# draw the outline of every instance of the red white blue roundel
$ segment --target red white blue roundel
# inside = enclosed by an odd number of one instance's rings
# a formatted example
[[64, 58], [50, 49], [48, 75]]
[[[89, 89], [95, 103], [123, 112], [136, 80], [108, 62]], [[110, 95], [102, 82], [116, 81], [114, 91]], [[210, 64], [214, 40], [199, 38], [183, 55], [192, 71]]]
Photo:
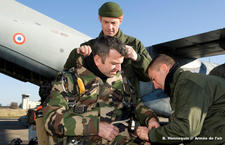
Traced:
[[25, 36], [21, 33], [15, 33], [13, 36], [13, 40], [16, 44], [20, 45], [24, 44], [26, 40]]

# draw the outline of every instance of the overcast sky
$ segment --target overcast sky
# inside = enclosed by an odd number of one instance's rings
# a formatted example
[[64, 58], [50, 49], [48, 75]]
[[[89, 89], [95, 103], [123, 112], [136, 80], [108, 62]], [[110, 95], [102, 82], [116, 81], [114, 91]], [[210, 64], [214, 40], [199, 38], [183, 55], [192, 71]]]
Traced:
[[[145, 46], [148, 46], [181, 38], [218, 29], [225, 27], [225, 1], [223, 0], [131, 0], [114, 0], [119, 4], [120, 4], [124, 12], [124, 20], [121, 26], [122, 31], [127, 34], [135, 37], [142, 41]], [[75, 29], [92, 37], [96, 37], [99, 33], [101, 29], [101, 26], [98, 20], [98, 9], [106, 0], [26, 0], [16, 0], [19, 2], [50, 17]], [[21, 103], [21, 94], [31, 94], [31, 100], [39, 100], [38, 91], [38, 87], [29, 83], [24, 83], [4, 75], [0, 73], [0, 104], [5, 105], [9, 105], [12, 101]], [[221, 64], [225, 62], [225, 58], [224, 55], [203, 60], [209, 60], [216, 63]]]

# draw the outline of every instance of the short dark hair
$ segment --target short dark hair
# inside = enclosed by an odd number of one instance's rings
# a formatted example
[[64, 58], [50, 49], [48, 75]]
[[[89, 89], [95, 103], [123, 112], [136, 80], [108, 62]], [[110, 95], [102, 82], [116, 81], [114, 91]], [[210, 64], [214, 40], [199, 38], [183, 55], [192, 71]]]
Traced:
[[167, 66], [171, 66], [171, 67], [175, 64], [175, 60], [171, 57], [165, 54], [160, 54], [156, 56], [150, 63], [148, 67], [148, 70], [151, 66], [151, 68], [158, 69], [160, 64], [166, 64]]
[[125, 46], [118, 38], [110, 36], [104, 36], [97, 38], [97, 39], [94, 45], [94, 49], [92, 50], [93, 56], [98, 55], [101, 57], [103, 64], [105, 61], [106, 56], [109, 54], [110, 49], [114, 49], [118, 51], [116, 52], [119, 52], [122, 56], [126, 56], [127, 54], [127, 49], [126, 51]]

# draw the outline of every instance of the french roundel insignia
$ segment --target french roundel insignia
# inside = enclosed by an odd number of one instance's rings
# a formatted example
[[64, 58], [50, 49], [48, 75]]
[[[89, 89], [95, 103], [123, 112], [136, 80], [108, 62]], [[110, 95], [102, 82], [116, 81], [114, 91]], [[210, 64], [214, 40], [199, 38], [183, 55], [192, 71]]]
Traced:
[[16, 44], [20, 45], [24, 44], [26, 40], [25, 36], [21, 33], [15, 33], [13, 36], [13, 40]]

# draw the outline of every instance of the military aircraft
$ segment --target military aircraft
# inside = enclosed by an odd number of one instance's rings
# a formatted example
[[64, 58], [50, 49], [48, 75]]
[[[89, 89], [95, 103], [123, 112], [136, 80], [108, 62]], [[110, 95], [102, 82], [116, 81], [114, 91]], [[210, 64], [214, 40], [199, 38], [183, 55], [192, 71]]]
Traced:
[[[50, 81], [54, 79], [58, 72], [63, 70], [63, 66], [68, 56], [72, 49], [78, 47], [82, 43], [92, 38], [53, 19], [38, 12], [20, 3], [13, 0], [1, 0], [0, 5], [0, 72], [17, 79], [25, 82], [29, 82], [40, 86], [45, 81]], [[162, 43], [147, 47], [145, 48], [151, 53], [149, 54], [153, 57], [160, 53], [164, 53], [174, 57], [188, 69], [196, 69], [199, 71], [205, 71], [202, 73], [209, 73], [209, 65], [212, 65], [211, 69], [215, 65], [203, 63], [195, 59], [203, 57], [212, 56], [221, 54], [225, 54], [225, 28], [216, 30], [180, 39]], [[224, 66], [222, 69], [225, 70]]]
[[44, 15], [13, 0], [0, 0], [0, 27], [1, 31], [0, 36], [0, 72], [22, 81], [29, 82], [40, 85], [42, 81], [46, 80], [50, 80], [56, 76], [57, 72], [62, 70], [65, 62], [69, 54], [72, 49], [78, 47], [81, 43], [90, 39], [91, 37], [81, 33], [50, 18]]
[[[0, 0], [0, 27], [1, 31], [0, 36], [0, 72], [24, 82], [29, 82], [40, 86], [46, 81], [52, 81], [58, 72], [63, 70], [63, 66], [68, 56], [72, 49], [78, 47], [82, 43], [92, 38], [51, 18], [36, 11], [14, 0]], [[147, 47], [146, 48], [152, 57], [159, 53], [165, 53], [177, 59], [182, 64], [188, 63], [198, 58], [217, 55], [225, 53], [225, 43], [224, 39], [225, 35], [225, 28], [180, 39], [162, 43]], [[206, 72], [207, 74], [212, 67], [210, 65], [198, 62], [200, 68]], [[197, 67], [191, 63], [189, 68]]]
[[[65, 62], [68, 55], [72, 49], [78, 47], [83, 42], [92, 38], [78, 31], [56, 21], [18, 2], [11, 0], [2, 0], [0, 6], [0, 26], [1, 30], [0, 37], [0, 72], [25, 82], [30, 82], [37, 85], [41, 85], [44, 80], [52, 80], [56, 75], [58, 71], [62, 71]], [[225, 53], [225, 43], [224, 39], [225, 35], [225, 28], [213, 31], [188, 37], [147, 47], [150, 53], [153, 57], [159, 53], [165, 53], [174, 57], [184, 64], [201, 57], [212, 56]]]
[[[0, 3], [0, 27], [1, 31], [0, 36], [0, 72], [22, 81], [29, 82], [40, 86], [42, 82], [46, 80], [51, 80], [56, 76], [57, 72], [63, 70], [63, 66], [71, 50], [79, 46], [83, 42], [92, 38], [78, 31], [56, 21], [16, 1], [10, 0], [2, 0]], [[159, 53], [165, 53], [175, 57], [184, 64], [197, 58], [216, 55], [225, 53], [225, 43], [224, 39], [225, 35], [225, 28], [197, 35], [184, 38], [147, 47], [151, 55], [153, 56]]]

